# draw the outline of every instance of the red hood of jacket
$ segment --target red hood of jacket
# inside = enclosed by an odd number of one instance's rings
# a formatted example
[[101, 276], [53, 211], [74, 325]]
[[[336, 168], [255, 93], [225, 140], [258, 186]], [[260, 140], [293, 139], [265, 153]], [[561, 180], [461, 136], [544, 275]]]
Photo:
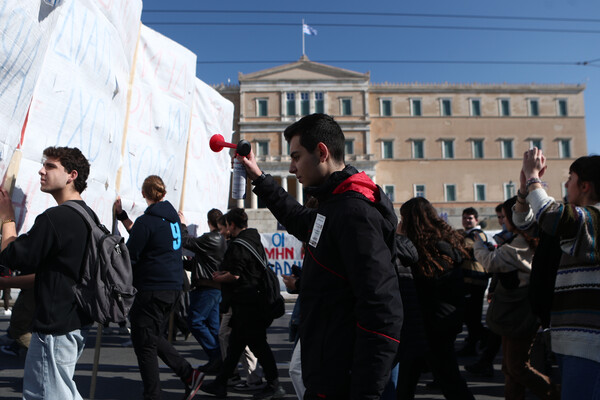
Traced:
[[346, 179], [339, 185], [336, 188], [333, 192], [333, 194], [340, 194], [349, 191], [353, 191], [362, 194], [369, 200], [373, 202], [380, 202], [380, 195], [379, 190], [375, 183], [363, 172], [361, 172], [353, 175]]

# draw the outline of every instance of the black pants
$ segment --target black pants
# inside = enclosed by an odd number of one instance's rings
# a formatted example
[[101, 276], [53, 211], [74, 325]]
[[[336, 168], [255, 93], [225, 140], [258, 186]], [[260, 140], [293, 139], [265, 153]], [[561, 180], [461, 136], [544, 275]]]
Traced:
[[160, 399], [161, 395], [158, 362], [157, 355], [171, 368], [184, 383], [191, 375], [192, 367], [173, 347], [166, 339], [163, 333], [168, 323], [170, 313], [180, 297], [180, 291], [144, 291], [137, 294], [130, 313], [131, 337], [135, 353], [137, 357], [144, 388], [143, 399]]
[[464, 318], [466, 326], [467, 326], [468, 334], [466, 341], [474, 344], [483, 339], [485, 335], [486, 331], [482, 323], [483, 300], [486, 288], [486, 286], [467, 283], [465, 286], [466, 297]]
[[435, 327], [426, 327], [429, 351], [427, 357], [430, 368], [435, 380], [439, 382], [444, 397], [449, 400], [474, 400], [473, 395], [468, 388], [465, 380], [460, 373], [454, 349], [455, 334], [437, 331]]
[[272, 382], [278, 379], [278, 372], [275, 359], [267, 340], [267, 335], [266, 330], [272, 322], [250, 317], [257, 314], [253, 307], [243, 307], [233, 305], [232, 319], [230, 324], [232, 329], [227, 350], [227, 354], [222, 368], [215, 380], [219, 385], [226, 385], [228, 378], [232, 376], [245, 347], [248, 346], [262, 367], [267, 382]]

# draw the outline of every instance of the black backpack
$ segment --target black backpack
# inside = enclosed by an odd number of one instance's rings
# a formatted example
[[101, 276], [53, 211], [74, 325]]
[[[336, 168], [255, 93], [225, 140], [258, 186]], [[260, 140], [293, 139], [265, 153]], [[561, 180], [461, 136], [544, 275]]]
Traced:
[[269, 317], [276, 319], [285, 314], [285, 306], [283, 297], [281, 294], [280, 284], [276, 274], [268, 264], [268, 261], [265, 254], [261, 256], [251, 244], [244, 240], [239, 238], [235, 238], [232, 243], [237, 243], [241, 245], [251, 252], [254, 255], [264, 268], [264, 278], [262, 282], [264, 287], [265, 298], [269, 307]]
[[84, 261], [81, 268], [80, 280], [73, 288], [76, 298], [81, 309], [91, 318], [95, 321], [102, 324], [124, 322], [133, 303], [136, 290], [133, 286], [133, 274], [128, 250], [122, 237], [111, 234], [105, 226], [99, 223], [97, 216], [94, 220], [82, 206], [74, 201], [68, 201], [62, 204], [73, 209], [84, 219], [90, 233]]

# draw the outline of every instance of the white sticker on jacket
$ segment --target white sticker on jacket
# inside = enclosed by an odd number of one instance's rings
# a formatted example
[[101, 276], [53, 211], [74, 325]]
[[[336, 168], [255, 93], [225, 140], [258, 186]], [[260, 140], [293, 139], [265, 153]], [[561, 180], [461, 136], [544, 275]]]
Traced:
[[319, 241], [324, 225], [326, 217], [318, 213], [312, 230], [312, 232], [311, 237], [309, 243], [312, 247], [316, 247]]

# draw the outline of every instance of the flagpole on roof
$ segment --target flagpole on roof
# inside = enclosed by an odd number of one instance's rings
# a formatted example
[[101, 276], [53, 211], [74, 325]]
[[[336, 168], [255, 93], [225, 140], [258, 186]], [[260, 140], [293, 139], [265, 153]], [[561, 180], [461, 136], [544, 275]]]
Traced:
[[305, 43], [304, 26], [304, 19], [302, 19], [302, 24], [301, 28], [302, 32], [302, 55], [305, 55]]

